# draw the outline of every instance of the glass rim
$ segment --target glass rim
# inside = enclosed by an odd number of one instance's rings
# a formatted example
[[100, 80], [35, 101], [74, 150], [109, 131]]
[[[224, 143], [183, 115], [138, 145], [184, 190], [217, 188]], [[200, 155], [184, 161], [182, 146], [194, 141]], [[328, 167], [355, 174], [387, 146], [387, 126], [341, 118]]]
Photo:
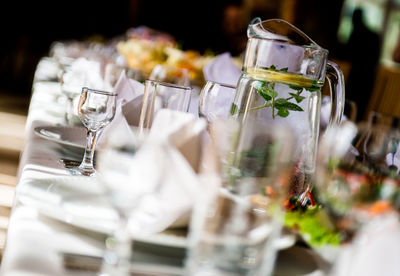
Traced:
[[321, 55], [327, 55], [329, 54], [329, 50], [322, 47], [317, 44], [313, 45], [301, 45], [293, 44], [287, 41], [282, 39], [272, 38], [253, 37], [252, 37], [248, 39], [268, 41], [272, 43], [276, 43], [289, 45], [295, 47], [297, 47], [305, 49], [317, 50], [321, 52]]
[[153, 82], [154, 83], [160, 84], [164, 86], [175, 88], [189, 90], [191, 91], [192, 89], [192, 87], [188, 86], [180, 85], [166, 82], [149, 79], [147, 79], [146, 78], [145, 83]]
[[225, 87], [235, 89], [238, 87], [230, 84], [229, 84], [216, 81], [208, 80], [207, 79], [206, 83], [211, 83], [219, 85]]
[[86, 87], [82, 87], [82, 91], [84, 90], [88, 90], [92, 92], [104, 95], [111, 96], [117, 96], [118, 94], [118, 93], [106, 91], [105, 90], [101, 90], [87, 87], [85, 86]]

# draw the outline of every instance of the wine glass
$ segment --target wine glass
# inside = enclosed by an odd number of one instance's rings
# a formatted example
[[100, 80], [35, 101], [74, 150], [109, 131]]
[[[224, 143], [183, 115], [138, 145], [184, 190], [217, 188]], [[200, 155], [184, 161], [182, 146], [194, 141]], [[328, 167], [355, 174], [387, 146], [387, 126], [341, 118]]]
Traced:
[[73, 174], [89, 176], [93, 176], [96, 172], [93, 165], [93, 159], [97, 140], [103, 128], [107, 126], [113, 119], [115, 115], [117, 94], [109, 92], [83, 87], [80, 97], [78, 107], [78, 111], [79, 117], [83, 124], [87, 129], [87, 133], [86, 146], [82, 162], [78, 167], [68, 169]]
[[[124, 276], [130, 275], [130, 271], [132, 252], [132, 244], [134, 241], [131, 236], [136, 233], [135, 225], [131, 228], [130, 222], [135, 223], [135, 221], [129, 220], [130, 216], [141, 203], [142, 199], [156, 191], [161, 180], [160, 175], [154, 173], [154, 169], [163, 169], [157, 160], [153, 160], [149, 155], [149, 151], [151, 152], [155, 149], [158, 153], [163, 154], [164, 144], [151, 141], [146, 131], [142, 131], [137, 128], [131, 128], [132, 132], [128, 136], [125, 131], [117, 130], [108, 136], [99, 153], [98, 162], [98, 181], [105, 189], [105, 193], [110, 203], [117, 212], [119, 218], [119, 222], [112, 235], [106, 239], [106, 249], [103, 258], [102, 268], [100, 275], [105, 276], [111, 276], [115, 275]], [[146, 231], [140, 227], [140, 235]]]
[[184, 86], [190, 86], [190, 75], [188, 70], [184, 68], [180, 68], [172, 66], [167, 65], [163, 65], [157, 64], [153, 69], [149, 77], [150, 80], [158, 81]]
[[151, 127], [153, 119], [158, 111], [163, 108], [177, 111], [188, 112], [189, 107], [191, 98], [191, 94], [192, 90], [191, 87], [178, 85], [156, 81], [150, 80], [146, 80], [145, 83], [144, 93], [142, 107], [139, 122], [139, 128], [143, 129]]
[[207, 81], [203, 87], [200, 92], [199, 101], [199, 116], [206, 118], [209, 122], [219, 117], [226, 118], [229, 114], [235, 91], [236, 87], [231, 85], [219, 83], [214, 81]]
[[[283, 220], [283, 210], [284, 202], [288, 193], [290, 172], [292, 165], [292, 151], [294, 144], [289, 129], [281, 125], [259, 121], [247, 125], [239, 131], [240, 134], [231, 139], [223, 136], [225, 131], [214, 133], [215, 123], [221, 121], [236, 133], [239, 126], [230, 120], [221, 119], [210, 123], [211, 144], [216, 147], [226, 145], [226, 141], [239, 144], [237, 152], [232, 155], [228, 172], [219, 169], [211, 170], [201, 176], [204, 181], [204, 194], [200, 195], [195, 203], [189, 234], [189, 252], [186, 264], [186, 275], [269, 275], [273, 269], [278, 248], [276, 243], [280, 240]], [[206, 156], [202, 159], [226, 163], [225, 154], [233, 154], [231, 152], [219, 149], [213, 149], [205, 151], [208, 155], [220, 155], [215, 157]], [[216, 164], [202, 164], [208, 169]]]
[[[394, 191], [393, 186], [397, 186], [397, 169], [389, 162], [394, 146], [397, 150], [398, 140], [394, 140], [395, 133], [385, 125], [362, 122], [358, 124], [346, 120], [339, 126], [333, 127], [327, 130], [319, 145], [315, 178], [314, 194], [316, 205], [311, 209], [304, 210], [303, 217], [312, 218], [314, 225], [320, 225], [318, 231], [309, 229], [300, 229], [300, 231], [310, 231], [306, 235], [311, 246], [323, 255], [329, 251], [337, 253], [325, 257], [332, 263], [332, 267], [327, 271], [327, 275], [350, 275], [352, 268], [350, 263], [355, 263], [358, 250], [362, 250], [363, 246], [368, 246], [363, 241], [361, 233], [374, 223], [378, 223], [389, 214], [393, 212], [392, 199]], [[317, 232], [324, 235], [316, 236]]]

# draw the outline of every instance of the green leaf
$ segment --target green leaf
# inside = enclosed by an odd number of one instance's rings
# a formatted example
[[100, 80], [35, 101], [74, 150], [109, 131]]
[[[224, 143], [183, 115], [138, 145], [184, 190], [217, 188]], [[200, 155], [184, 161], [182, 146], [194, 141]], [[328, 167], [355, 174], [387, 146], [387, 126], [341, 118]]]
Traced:
[[289, 85], [289, 89], [290, 88], [297, 91], [302, 91], [303, 89], [303, 87], [294, 85]]
[[303, 96], [301, 96], [297, 94], [293, 93], [288, 93], [297, 101], [295, 102], [299, 103], [303, 100], [306, 98]]
[[278, 94], [274, 89], [268, 86], [268, 83], [263, 83], [257, 88], [257, 92], [261, 95], [260, 96], [264, 98], [265, 101], [269, 101], [276, 97]]
[[312, 92], [318, 91], [320, 88], [321, 87], [311, 86], [313, 87], [309, 87], [305, 88], [307, 91]]
[[306, 90], [310, 92], [314, 92], [320, 90], [320, 86], [318, 84], [317, 80], [313, 80], [312, 82], [312, 86], [310, 87], [305, 88]]
[[284, 108], [278, 108], [277, 107], [278, 111], [277, 115], [281, 117], [286, 117], [290, 114], [289, 113], [288, 109]]
[[275, 107], [278, 109], [284, 108], [289, 110], [298, 111], [303, 111], [303, 109], [298, 105], [290, 102], [283, 98], [280, 98], [275, 100]]
[[232, 103], [230, 110], [230, 114], [233, 115], [237, 113], [238, 113], [239, 109], [237, 105], [234, 103]]
[[277, 71], [281, 72], [288, 72], [288, 67], [284, 67], [286, 68], [282, 68]]
[[268, 68], [271, 70], [276, 70], [276, 66], [274, 65], [272, 65]]

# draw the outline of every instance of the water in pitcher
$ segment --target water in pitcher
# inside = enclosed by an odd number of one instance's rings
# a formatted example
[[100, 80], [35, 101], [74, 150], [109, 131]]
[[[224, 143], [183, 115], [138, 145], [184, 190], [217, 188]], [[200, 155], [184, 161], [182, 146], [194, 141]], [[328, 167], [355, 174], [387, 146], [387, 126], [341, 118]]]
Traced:
[[311, 183], [315, 165], [314, 160], [318, 136], [319, 118], [321, 99], [320, 92], [323, 82], [305, 77], [299, 74], [288, 73], [285, 68], [259, 68], [251, 68], [245, 69], [246, 74], [243, 74], [238, 86], [238, 91], [254, 91], [245, 101], [232, 103], [231, 114], [234, 116], [241, 117], [243, 121], [252, 120], [273, 120], [282, 124], [286, 124], [292, 129], [297, 142], [296, 151], [294, 155], [298, 163], [295, 169], [292, 180], [292, 193], [296, 195], [300, 191], [304, 191]]

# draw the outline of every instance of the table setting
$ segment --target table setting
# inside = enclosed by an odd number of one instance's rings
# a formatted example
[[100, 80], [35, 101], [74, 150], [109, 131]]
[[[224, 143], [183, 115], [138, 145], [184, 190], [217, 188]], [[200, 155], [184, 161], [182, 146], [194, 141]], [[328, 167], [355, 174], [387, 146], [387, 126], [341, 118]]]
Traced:
[[[400, 236], [399, 119], [380, 121], [377, 114], [365, 122], [354, 122], [344, 117], [345, 91], [343, 75], [339, 67], [329, 59], [328, 52], [296, 27], [281, 19], [262, 20], [258, 17], [247, 25], [248, 44], [242, 60], [225, 53], [209, 56], [179, 49], [172, 36], [144, 27], [128, 31], [125, 39], [104, 45], [75, 41], [53, 43], [48, 56], [41, 59], [36, 68], [26, 126], [26, 141], [20, 160], [16, 190], [0, 271], [0, 275], [207, 275], [298, 276], [396, 275]], [[322, 86], [329, 82], [330, 96], [322, 97]]]

